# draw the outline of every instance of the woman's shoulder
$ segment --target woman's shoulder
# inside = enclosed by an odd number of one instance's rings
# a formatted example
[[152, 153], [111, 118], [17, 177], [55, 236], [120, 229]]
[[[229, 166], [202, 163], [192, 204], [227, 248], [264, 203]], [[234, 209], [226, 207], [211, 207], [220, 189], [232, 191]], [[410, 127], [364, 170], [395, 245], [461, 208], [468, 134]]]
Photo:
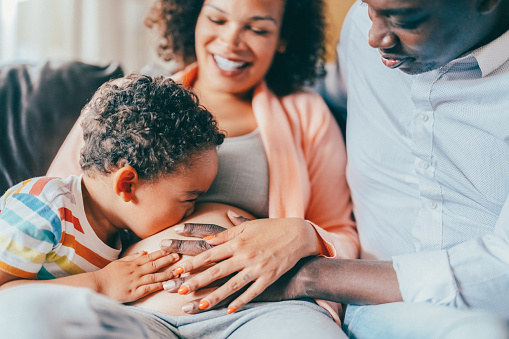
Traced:
[[324, 100], [319, 94], [311, 89], [306, 88], [280, 98], [281, 102], [288, 114], [299, 117], [299, 120], [305, 120], [307, 124], [311, 121], [327, 121], [333, 118], [332, 114]]

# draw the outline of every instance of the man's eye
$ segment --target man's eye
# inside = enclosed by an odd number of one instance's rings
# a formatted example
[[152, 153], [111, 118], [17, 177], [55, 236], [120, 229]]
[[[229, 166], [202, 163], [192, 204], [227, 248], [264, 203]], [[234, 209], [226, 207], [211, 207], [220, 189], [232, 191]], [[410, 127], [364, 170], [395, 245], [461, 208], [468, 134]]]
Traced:
[[396, 22], [395, 25], [399, 28], [407, 30], [412, 30], [418, 28], [420, 24], [420, 21], [411, 21], [409, 22]]

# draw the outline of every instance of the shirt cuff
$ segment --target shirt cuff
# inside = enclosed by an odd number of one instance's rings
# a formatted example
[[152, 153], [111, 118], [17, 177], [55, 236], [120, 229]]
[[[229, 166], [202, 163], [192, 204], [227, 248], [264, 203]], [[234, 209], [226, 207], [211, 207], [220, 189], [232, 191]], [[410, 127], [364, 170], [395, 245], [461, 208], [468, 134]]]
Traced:
[[429, 302], [437, 304], [449, 304], [454, 301], [458, 293], [457, 285], [450, 267], [447, 251], [443, 250], [442, 251], [426, 252], [397, 256], [393, 257], [393, 266], [397, 274], [401, 294], [405, 302]]

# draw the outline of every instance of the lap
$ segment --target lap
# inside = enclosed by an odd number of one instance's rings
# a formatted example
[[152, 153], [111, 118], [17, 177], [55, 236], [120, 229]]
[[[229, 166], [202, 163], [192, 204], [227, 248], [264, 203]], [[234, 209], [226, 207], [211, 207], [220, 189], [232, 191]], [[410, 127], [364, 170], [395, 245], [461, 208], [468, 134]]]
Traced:
[[145, 338], [149, 339], [170, 338], [178, 338], [174, 333], [174, 328], [150, 315], [132, 311], [129, 307], [87, 289], [49, 284], [39, 284], [35, 283], [10, 288], [0, 292], [0, 337], [25, 339], [32, 338], [48, 339], [63, 338], [103, 338], [114, 339]]
[[268, 338], [288, 338], [297, 339], [312, 338], [331, 339], [346, 338], [340, 327], [335, 323], [325, 310], [312, 301], [298, 300], [267, 303], [251, 303], [241, 310], [232, 314], [227, 314], [225, 308], [188, 316], [171, 316], [133, 306], [127, 306], [86, 289], [58, 285], [34, 283], [11, 288], [0, 292], [0, 337], [25, 339], [26, 338], [140, 338], [156, 339], [163, 338], [229, 338], [233, 339]]
[[346, 310], [346, 314], [343, 328], [350, 338], [367, 339], [374, 338], [379, 339], [388, 338], [395, 339], [399, 338], [426, 339], [432, 338], [445, 339], [491, 338], [495, 339], [502, 338], [509, 338], [509, 332], [508, 325], [502, 320], [488, 313], [457, 309], [450, 307], [425, 303], [407, 303], [402, 302], [378, 305], [364, 306], [349, 305]]

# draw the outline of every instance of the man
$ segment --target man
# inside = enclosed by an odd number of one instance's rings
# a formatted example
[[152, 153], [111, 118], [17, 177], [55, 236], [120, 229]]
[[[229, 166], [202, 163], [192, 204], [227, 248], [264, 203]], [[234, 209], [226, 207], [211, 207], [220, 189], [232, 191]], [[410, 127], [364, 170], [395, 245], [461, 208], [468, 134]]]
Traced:
[[[482, 309], [509, 320], [509, 200], [509, 178], [506, 174], [509, 162], [509, 0], [367, 0], [354, 5], [345, 22], [338, 51], [338, 66], [327, 78], [324, 96], [334, 108], [348, 112], [346, 141], [349, 164], [347, 172], [364, 259], [392, 259], [392, 263], [375, 262], [335, 263], [337, 277], [329, 276], [340, 284], [346, 279], [338, 277], [346, 269], [360, 284], [347, 293], [340, 286], [327, 292], [333, 295], [347, 294], [334, 300], [362, 303], [397, 301], [399, 291], [404, 302], [427, 303], [417, 305], [399, 304], [347, 309], [345, 323], [352, 325], [350, 332], [360, 339], [373, 323], [363, 330], [362, 325], [383, 313], [403, 318], [395, 328], [398, 333], [406, 324], [417, 329], [415, 317], [405, 316], [405, 312], [416, 312], [424, 317], [427, 311], [443, 315], [445, 323], [448, 315], [460, 318], [467, 313], [452, 313], [429, 304], [450, 306], [460, 309]], [[422, 326], [436, 327], [436, 315], [432, 323], [421, 321]]]
[[[344, 326], [348, 335], [357, 338], [501, 338], [509, 337], [506, 322], [509, 318], [509, 160], [509, 0], [365, 0], [354, 5], [343, 26], [337, 68], [328, 74], [323, 91], [327, 102], [338, 111], [348, 112], [346, 142], [349, 161], [347, 172], [362, 249], [361, 260], [333, 260], [326, 258], [315, 258], [305, 261], [296, 275], [292, 275], [284, 296], [304, 296], [348, 303]], [[374, 306], [354, 306], [363, 304], [382, 304]]]

